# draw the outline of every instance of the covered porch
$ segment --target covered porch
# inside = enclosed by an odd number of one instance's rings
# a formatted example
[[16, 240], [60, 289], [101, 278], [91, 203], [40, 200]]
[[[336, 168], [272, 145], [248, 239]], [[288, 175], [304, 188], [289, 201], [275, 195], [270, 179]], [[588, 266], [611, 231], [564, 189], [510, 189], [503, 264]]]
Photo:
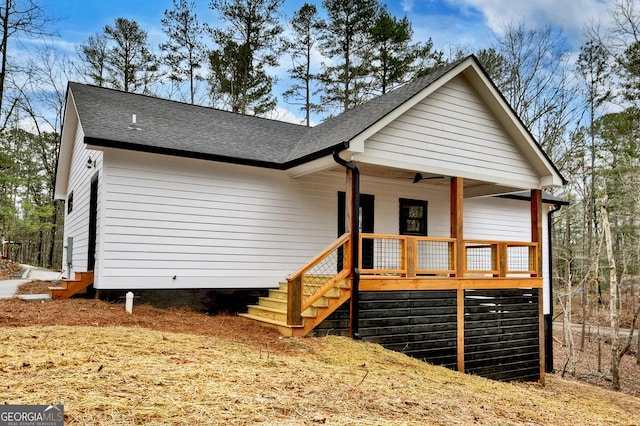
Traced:
[[[454, 351], [455, 366], [448, 365], [462, 372], [474, 372], [465, 362], [476, 349], [471, 343], [474, 339], [471, 327], [482, 327], [485, 320], [487, 328], [503, 322], [506, 314], [516, 326], [511, 337], [506, 330], [506, 338], [524, 339], [528, 352], [526, 380], [544, 379], [544, 338], [542, 258], [542, 192], [537, 189], [531, 191], [529, 204], [531, 241], [514, 241], [464, 238], [464, 219], [465, 181], [462, 177], [445, 178], [449, 193], [449, 236], [440, 237], [363, 232], [358, 171], [347, 170], [345, 232], [337, 239], [314, 257], [260, 302], [265, 309], [249, 308], [248, 317], [255, 319], [261, 315], [264, 321], [278, 327], [285, 335], [304, 336], [318, 329], [325, 333], [326, 326], [334, 317], [342, 315], [339, 330], [331, 325], [329, 331], [383, 344], [397, 341], [390, 334], [403, 334], [414, 343], [421, 338], [420, 346], [438, 346], [429, 333], [442, 327], [449, 328], [449, 337], [444, 344], [445, 351]], [[430, 325], [413, 315], [417, 308], [409, 309], [405, 297], [414, 298], [419, 294], [428, 298], [445, 296], [450, 306], [446, 323]], [[385, 319], [385, 312], [372, 319], [367, 303], [372, 298], [390, 297], [401, 300], [384, 309], [396, 317]], [[494, 300], [493, 293], [499, 298], [508, 293], [507, 299], [514, 300], [524, 295], [524, 301], [516, 301], [525, 309], [514, 317], [514, 307], [503, 308]], [[428, 303], [419, 309], [433, 313], [441, 312]], [[362, 324], [376, 324], [375, 331], [370, 327], [361, 333]], [[484, 336], [475, 336], [479, 344], [486, 345]], [[501, 339], [493, 344], [504, 351]], [[469, 322], [472, 317], [481, 321], [473, 325]], [[406, 323], [401, 330], [395, 325], [399, 322]], [[476, 182], [467, 188], [480, 188]], [[536, 372], [531, 371], [532, 356]], [[402, 308], [402, 314], [398, 314], [396, 307]], [[471, 306], [478, 301], [480, 308]]]

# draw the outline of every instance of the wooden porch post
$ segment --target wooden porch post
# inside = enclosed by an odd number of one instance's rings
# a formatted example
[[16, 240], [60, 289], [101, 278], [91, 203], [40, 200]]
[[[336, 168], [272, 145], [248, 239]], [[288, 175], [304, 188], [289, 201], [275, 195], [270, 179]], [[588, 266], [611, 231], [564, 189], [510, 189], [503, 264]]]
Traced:
[[453, 177], [451, 180], [450, 197], [450, 237], [455, 239], [455, 272], [456, 277], [460, 277], [464, 276], [465, 262], [464, 248], [463, 231], [463, 223], [464, 203], [463, 199], [464, 193], [463, 183], [463, 178], [457, 177]]
[[345, 185], [345, 216], [344, 220], [345, 228], [345, 233], [351, 233], [352, 229], [352, 211], [353, 205], [351, 201], [353, 198], [352, 171], [347, 168], [345, 175], [346, 180]]
[[[450, 237], [455, 239], [455, 277], [463, 277], [465, 268], [465, 256], [463, 232], [464, 194], [464, 180], [460, 177], [453, 177], [451, 180], [450, 193]], [[459, 287], [457, 290], [457, 357], [458, 371], [464, 372], [464, 289]]]
[[[543, 249], [542, 244], [543, 239], [542, 228], [542, 191], [539, 189], [533, 189], [531, 192], [531, 232], [532, 242], [537, 242], [536, 276], [542, 278]], [[540, 369], [540, 382], [544, 385], [545, 377], [545, 348], [544, 321], [544, 309], [543, 302], [544, 292], [543, 288], [538, 288], [538, 308], [539, 335]]]

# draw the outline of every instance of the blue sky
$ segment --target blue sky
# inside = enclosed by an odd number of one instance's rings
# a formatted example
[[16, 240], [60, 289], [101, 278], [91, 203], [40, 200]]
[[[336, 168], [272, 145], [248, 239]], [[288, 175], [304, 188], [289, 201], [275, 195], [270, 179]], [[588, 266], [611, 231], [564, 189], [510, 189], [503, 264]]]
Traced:
[[[416, 40], [433, 39], [435, 47], [449, 53], [461, 47], [470, 52], [490, 45], [506, 24], [523, 22], [532, 27], [550, 25], [562, 28], [571, 47], [577, 50], [582, 42], [584, 25], [606, 15], [606, 10], [614, 0], [403, 0], [399, 1], [384, 1], [395, 16], [407, 16], [412, 23]], [[55, 40], [56, 44], [70, 56], [76, 59], [75, 46], [86, 41], [89, 35], [102, 31], [105, 25], [111, 24], [119, 17], [135, 20], [148, 32], [151, 45], [155, 48], [165, 39], [160, 22], [166, 9], [173, 8], [172, 0], [38, 0], [50, 16], [57, 19], [54, 28], [59, 37]], [[215, 26], [215, 13], [208, 8], [209, 0], [195, 0], [199, 20]], [[290, 17], [305, 1], [285, 0], [284, 9], [286, 17]], [[289, 64], [284, 60], [277, 72], [284, 74]], [[277, 96], [285, 89], [276, 87]], [[293, 119], [280, 116], [281, 119]]]
[[[440, 48], [456, 43], [485, 45], [492, 31], [499, 32], [503, 24], [521, 20], [533, 26], [550, 24], [562, 27], [570, 39], [580, 39], [584, 24], [605, 14], [608, 5], [613, 0], [403, 0], [385, 2], [391, 11], [398, 16], [407, 15], [412, 22], [417, 37], [431, 36]], [[152, 37], [161, 37], [161, 20], [165, 9], [172, 8], [172, 0], [41, 0], [40, 2], [51, 15], [58, 19], [56, 26], [62, 40], [69, 42], [82, 42], [91, 34], [101, 30], [105, 25], [110, 24], [118, 17], [136, 20]], [[200, 20], [214, 23], [215, 15], [208, 7], [209, 0], [196, 0]], [[302, 5], [304, 1], [285, 0], [285, 13], [289, 16]]]

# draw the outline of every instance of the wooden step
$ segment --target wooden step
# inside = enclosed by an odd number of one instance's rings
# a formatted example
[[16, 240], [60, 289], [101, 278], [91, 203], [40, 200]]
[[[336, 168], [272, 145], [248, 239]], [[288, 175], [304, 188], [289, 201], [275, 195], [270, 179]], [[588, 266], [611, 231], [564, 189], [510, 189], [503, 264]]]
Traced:
[[239, 313], [238, 316], [259, 322], [261, 324], [269, 327], [273, 327], [279, 330], [282, 335], [289, 337], [302, 337], [306, 334], [302, 325], [298, 326], [291, 326], [286, 324], [286, 322], [271, 320], [263, 317], [257, 316], [247, 313]]
[[256, 305], [248, 307], [248, 314], [260, 317], [285, 323], [286, 325], [287, 319], [287, 313], [285, 309], [284, 311], [280, 310]]
[[52, 299], [57, 300], [65, 299], [70, 297], [85, 289], [94, 282], [94, 272], [76, 272], [75, 275], [76, 278], [71, 280], [62, 280], [58, 286], [53, 286], [49, 287]]
[[[269, 289], [269, 297], [260, 297], [257, 305], [249, 306], [247, 314], [238, 314], [240, 316], [278, 328], [281, 333], [287, 336], [304, 336], [311, 331], [350, 297], [350, 279], [345, 279], [329, 290], [302, 313], [302, 325], [296, 326], [287, 325], [288, 282], [280, 282], [278, 289]], [[316, 293], [321, 287], [314, 285], [306, 285], [304, 291], [305, 299]]]
[[[267, 297], [260, 297], [259, 302], [257, 306], [267, 308], [274, 309], [278, 311], [283, 312], [286, 314], [287, 310], [287, 300], [274, 299]], [[317, 302], [303, 312], [302, 315], [308, 317], [315, 317], [317, 314], [317, 308], [323, 306], [322, 302]], [[328, 306], [327, 302], [324, 306]]]

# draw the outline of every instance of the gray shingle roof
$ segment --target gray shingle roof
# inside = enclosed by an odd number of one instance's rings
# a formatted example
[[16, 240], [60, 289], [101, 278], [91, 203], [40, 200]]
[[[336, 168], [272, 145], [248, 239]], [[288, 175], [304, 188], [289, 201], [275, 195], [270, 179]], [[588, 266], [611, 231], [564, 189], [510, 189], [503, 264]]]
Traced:
[[[291, 151], [308, 129], [304, 126], [198, 106], [77, 83], [68, 83], [73, 97], [87, 141], [98, 145], [128, 147], [126, 148], [206, 157], [236, 158], [250, 162], [279, 163], [285, 162]], [[127, 128], [132, 120], [132, 114], [136, 114], [140, 131]]]
[[[408, 83], [395, 90], [356, 107], [313, 128], [210, 108], [72, 82], [69, 85], [85, 136], [85, 142], [96, 145], [228, 161], [282, 168], [300, 161], [327, 154], [329, 150], [351, 140], [438, 79], [460, 62], [455, 62], [444, 68]], [[137, 115], [137, 123], [141, 130], [128, 129], [133, 114]]]

